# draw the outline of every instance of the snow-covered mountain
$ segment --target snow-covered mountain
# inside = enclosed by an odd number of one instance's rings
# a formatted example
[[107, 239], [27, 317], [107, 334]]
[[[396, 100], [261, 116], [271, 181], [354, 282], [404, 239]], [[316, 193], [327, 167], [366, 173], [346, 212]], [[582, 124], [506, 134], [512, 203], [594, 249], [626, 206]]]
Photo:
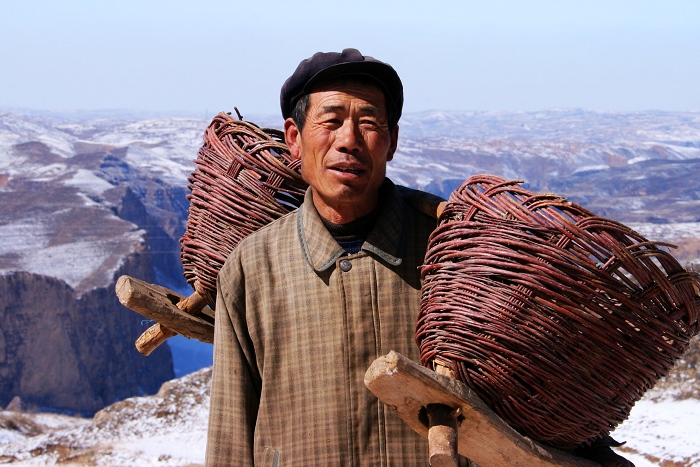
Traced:
[[[184, 230], [187, 212], [187, 182], [208, 121], [178, 118], [142, 119], [130, 116], [90, 118], [17, 112], [0, 115], [0, 289], [10, 290], [54, 280], [53, 290], [62, 285], [61, 299], [51, 296], [57, 316], [64, 316], [61, 303], [71, 301], [75, 321], [99, 313], [118, 314], [105, 304], [113, 295], [114, 280], [126, 268], [143, 279], [186, 293], [190, 290], [182, 277], [178, 241]], [[637, 112], [627, 113], [554, 110], [539, 112], [428, 112], [405, 115], [401, 122], [399, 149], [387, 172], [395, 182], [446, 196], [468, 176], [482, 172], [525, 181], [528, 188], [565, 195], [602, 215], [623, 221], [653, 240], [665, 240], [679, 245], [676, 255], [685, 263], [700, 263], [700, 113]], [[121, 401], [88, 420], [5, 411], [0, 434], [0, 461], [42, 464], [59, 458], [89, 465], [98, 458], [106, 465], [195, 465], [202, 462], [207, 397], [204, 392], [186, 395], [177, 385], [203, 387], [186, 378], [161, 391], [161, 395]], [[637, 465], [700, 465], [700, 449], [682, 433], [695, 433], [700, 425], [691, 415], [698, 411], [697, 382], [698, 365], [689, 365], [671, 389], [663, 388], [639, 403], [629, 420], [618, 429], [620, 438], [629, 442], [625, 452], [638, 451]], [[34, 366], [15, 361], [21, 343], [27, 326], [12, 328], [19, 304], [35, 303], [33, 288], [18, 301], [0, 297], [0, 403], [18, 394], [20, 368], [26, 378]], [[210, 346], [180, 339], [169, 341], [178, 376], [210, 363]], [[124, 309], [132, 323], [108, 339], [120, 342], [116, 349], [131, 348], [143, 327], [139, 316]], [[75, 346], [83, 333], [66, 329], [74, 324], [61, 324], [60, 329], [40, 328], [54, 333], [66, 332], [59, 341]], [[281, 120], [273, 117], [243, 115], [261, 126], [281, 127]], [[196, 401], [196, 409], [185, 409], [162, 393], [173, 390], [184, 400]], [[119, 365], [145, 365], [136, 354]], [[30, 314], [38, 316], [47, 305], [37, 301]], [[126, 396], [120, 391], [118, 397], [93, 396], [108, 403]], [[37, 385], [52, 386], [37, 374], [31, 377]], [[105, 347], [104, 342], [91, 335], [93, 348]], [[186, 377], [206, 381], [207, 371]], [[105, 374], [85, 371], [84, 379]], [[114, 424], [124, 419], [123, 430]], [[70, 361], [82, 365], [80, 356]], [[670, 436], [672, 427], [682, 432]], [[169, 417], [170, 409], [181, 415]]]
[[[177, 236], [181, 231], [181, 217], [186, 214], [187, 204], [184, 198], [192, 162], [201, 143], [205, 122], [169, 119], [150, 121], [93, 120], [79, 123], [35, 116], [0, 115], [0, 195], [3, 201], [0, 235], [4, 240], [0, 246], [0, 271], [21, 270], [61, 278], [79, 293], [109, 284], [115, 271], [128, 253], [144, 248], [147, 237]], [[132, 191], [154, 218], [165, 217], [159, 226], [138, 224], [118, 212], [124, 189]], [[156, 226], [165, 232], [156, 232]]]
[[[114, 188], [129, 187], [158, 221], [166, 236], [177, 240], [187, 208], [186, 187], [207, 121], [188, 119], [133, 120], [119, 119], [68, 120], [56, 116], [0, 114], [0, 192], [5, 200], [13, 200], [2, 214], [0, 254], [0, 272], [20, 269], [61, 278], [79, 292], [107, 283], [124, 253], [144, 242], [145, 228], [115, 213]], [[489, 173], [523, 181], [534, 191], [555, 191], [587, 206], [599, 207], [600, 213], [626, 222], [632, 211], [641, 213], [634, 221], [700, 222], [700, 198], [696, 175], [700, 172], [700, 113], [674, 113], [652, 112], [626, 113], [555, 110], [543, 112], [428, 112], [406, 115], [402, 119], [399, 149], [387, 172], [396, 183], [427, 190], [445, 196], [471, 174]], [[281, 120], [260, 116], [253, 120], [265, 126], [281, 127]], [[63, 188], [42, 200], [37, 186], [49, 186]], [[32, 190], [37, 203], [48, 208], [28, 207]], [[51, 225], [73, 226], [57, 234]], [[57, 197], [75, 206], [69, 211]], [[151, 232], [151, 240], [164, 234]]]
[[700, 217], [697, 178], [700, 174], [700, 113], [640, 113], [588, 112], [565, 110], [554, 110], [545, 112], [523, 113], [463, 113], [433, 112], [409, 115], [402, 121], [401, 134], [404, 138], [395, 159], [390, 165], [390, 173], [396, 181], [446, 196], [470, 174], [489, 173], [512, 179], [522, 179], [533, 191], [558, 193], [586, 206], [601, 215], [626, 222], [697, 222]]

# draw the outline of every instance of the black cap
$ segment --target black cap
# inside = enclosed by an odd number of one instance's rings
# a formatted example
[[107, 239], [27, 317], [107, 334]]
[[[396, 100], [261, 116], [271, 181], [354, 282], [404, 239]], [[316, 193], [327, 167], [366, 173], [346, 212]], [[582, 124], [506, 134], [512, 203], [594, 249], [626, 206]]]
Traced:
[[395, 124], [400, 117], [403, 104], [403, 86], [397, 73], [390, 65], [368, 56], [363, 56], [357, 49], [347, 48], [340, 53], [334, 52], [325, 53], [319, 52], [301, 62], [291, 77], [287, 79], [281, 89], [280, 102], [283, 118], [289, 118], [296, 104], [301, 97], [311, 92], [314, 87], [326, 81], [339, 77], [349, 75], [365, 75], [377, 81], [389, 102], [394, 108], [396, 112], [395, 118], [396, 122], [389, 122]]

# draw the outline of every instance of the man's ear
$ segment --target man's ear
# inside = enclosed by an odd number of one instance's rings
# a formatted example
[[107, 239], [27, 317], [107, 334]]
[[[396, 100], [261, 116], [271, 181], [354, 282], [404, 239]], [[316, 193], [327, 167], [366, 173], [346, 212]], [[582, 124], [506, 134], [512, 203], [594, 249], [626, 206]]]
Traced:
[[391, 143], [387, 156], [387, 162], [391, 161], [397, 148], [398, 142], [399, 128], [397, 124], [393, 129], [391, 133]]
[[291, 157], [295, 159], [301, 159], [301, 135], [299, 130], [296, 124], [292, 118], [287, 118], [284, 123], [284, 128], [285, 142], [289, 148]]

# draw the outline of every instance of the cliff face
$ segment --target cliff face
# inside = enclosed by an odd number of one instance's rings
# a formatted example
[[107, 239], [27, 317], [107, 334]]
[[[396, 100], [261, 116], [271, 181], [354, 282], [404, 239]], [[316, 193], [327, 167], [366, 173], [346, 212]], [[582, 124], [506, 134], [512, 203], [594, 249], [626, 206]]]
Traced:
[[[171, 349], [166, 344], [146, 358], [137, 352], [133, 342], [151, 323], [121, 305], [114, 292], [115, 281], [122, 273], [173, 288], [185, 286], [179, 258], [178, 239], [182, 235], [187, 214], [186, 175], [196, 151], [190, 143], [182, 145], [180, 126], [144, 124], [135, 128], [97, 124], [82, 125], [37, 118], [21, 118], [0, 114], [0, 345], [0, 408], [9, 404], [21, 408], [89, 414], [126, 397], [155, 393], [163, 382], [174, 377]], [[172, 156], [181, 153], [189, 164], [171, 164]], [[192, 124], [191, 133], [202, 133]]]
[[[155, 393], [162, 382], [174, 377], [170, 349], [163, 345], [147, 358], [138, 354], [133, 345], [134, 337], [144, 330], [139, 316], [121, 306], [114, 293], [114, 285], [94, 289], [79, 297], [65, 282], [55, 278], [24, 272], [16, 272], [0, 276], [0, 406], [5, 406], [16, 396], [20, 397], [22, 407], [61, 411], [88, 415], [116, 401], [134, 395]], [[147, 260], [136, 254], [128, 258], [121, 271], [140, 277], [150, 277]]]

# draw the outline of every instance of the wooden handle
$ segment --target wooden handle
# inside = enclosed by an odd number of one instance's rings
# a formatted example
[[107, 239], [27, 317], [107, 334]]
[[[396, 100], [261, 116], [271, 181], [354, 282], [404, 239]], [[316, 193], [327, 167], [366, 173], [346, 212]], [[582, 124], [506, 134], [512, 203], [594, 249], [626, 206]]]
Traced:
[[401, 186], [396, 186], [405, 202], [410, 206], [420, 212], [434, 218], [438, 219], [444, 210], [447, 203], [447, 201], [440, 197], [426, 192]]
[[[142, 334], [137, 341], [137, 349], [143, 349], [149, 353], [175, 333], [180, 334], [188, 338], [194, 338], [203, 342], [212, 343], [214, 330], [212, 315], [205, 312], [206, 300], [195, 292], [187, 298], [164, 287], [147, 283], [129, 276], [121, 276], [118, 280], [116, 286], [116, 293], [121, 303], [128, 308], [160, 324], [158, 327], [154, 326]], [[169, 330], [164, 332], [161, 328]]]
[[[157, 323], [148, 329], [136, 340], [135, 344], [138, 351], [143, 355], [147, 356], [154, 350], [168, 339], [178, 333]], [[189, 314], [194, 315], [202, 310], [207, 304], [205, 299], [195, 291], [193, 294], [181, 300], [176, 304], [177, 308]]]
[[[455, 409], [445, 404], [428, 404], [426, 408], [429, 424], [428, 434], [429, 450], [429, 462], [431, 467], [458, 467], [458, 443], [457, 418]], [[436, 361], [434, 371], [439, 374], [455, 379], [455, 373], [447, 362]]]
[[207, 304], [206, 299], [200, 295], [196, 290], [191, 295], [179, 301], [176, 305], [179, 309], [191, 315], [195, 315], [201, 311]]
[[428, 435], [429, 449], [429, 462], [431, 467], [458, 467], [458, 445], [457, 422], [455, 415], [455, 411], [452, 407], [442, 404], [429, 404], [427, 407], [427, 412], [429, 423]]
[[137, 349], [142, 355], [147, 356], [151, 354], [154, 350], [169, 338], [177, 334], [176, 332], [157, 323], [141, 334], [141, 336], [136, 340], [135, 345]]
[[470, 389], [460, 381], [419, 365], [393, 351], [375, 360], [365, 374], [365, 386], [413, 429], [424, 437], [428, 437], [429, 428], [425, 422], [425, 408], [432, 404], [440, 404], [461, 410], [457, 420], [457, 428], [459, 440], [458, 453], [480, 465], [494, 467], [601, 467], [597, 463], [542, 445], [519, 434], [499, 417]]
[[[177, 334], [177, 332], [167, 327], [162, 326], [158, 323], [148, 329], [136, 340], [135, 344], [138, 351], [143, 355], [147, 356], [154, 350], [169, 338]], [[195, 291], [191, 296], [182, 299], [176, 304], [177, 308], [190, 315], [195, 315], [203, 309], [206, 305], [206, 300]]]

